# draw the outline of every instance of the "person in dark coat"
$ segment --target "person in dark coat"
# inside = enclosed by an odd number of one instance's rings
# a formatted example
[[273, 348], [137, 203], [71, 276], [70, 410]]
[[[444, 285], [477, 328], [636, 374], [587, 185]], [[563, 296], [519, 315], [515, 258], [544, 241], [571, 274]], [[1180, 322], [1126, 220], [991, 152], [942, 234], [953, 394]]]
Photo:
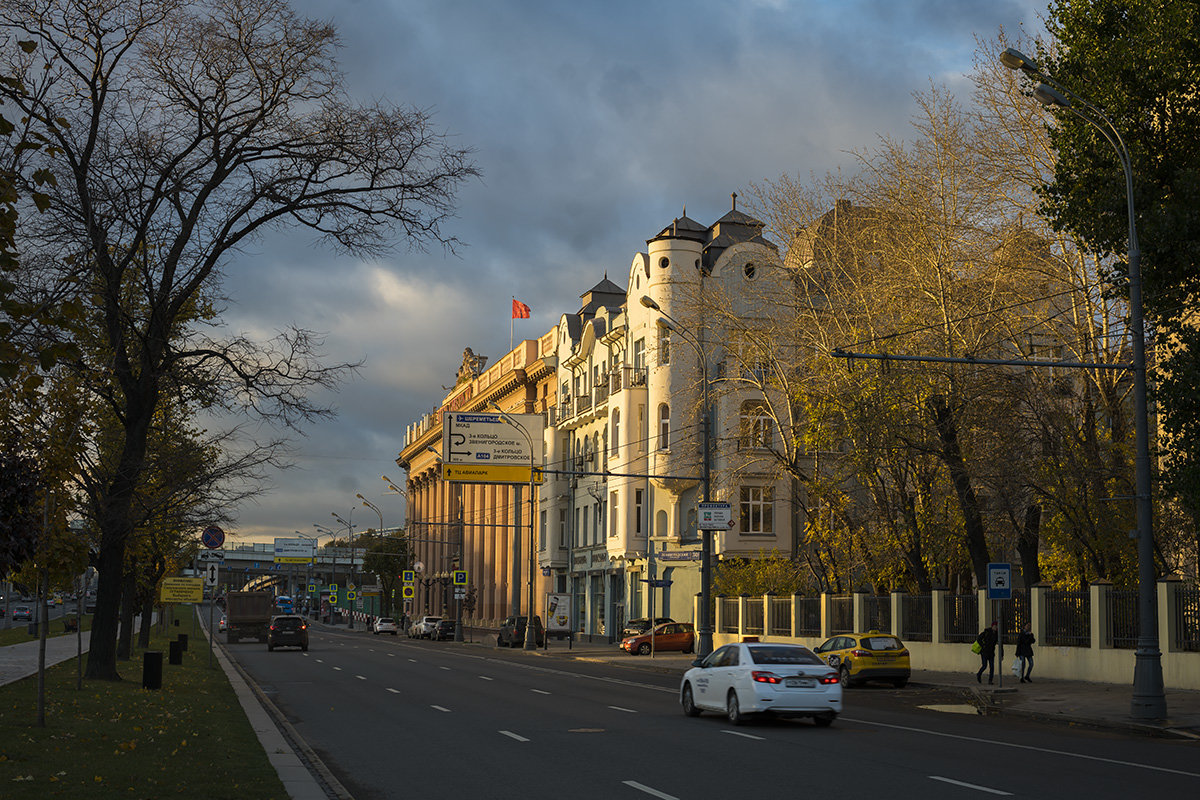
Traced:
[[997, 622], [993, 621], [991, 626], [980, 632], [976, 640], [980, 646], [981, 666], [977, 673], [977, 682], [981, 682], [982, 673], [987, 669], [989, 674], [988, 684], [993, 684], [995, 661], [995, 655], [998, 639]]
[[1020, 682], [1024, 683], [1031, 682], [1030, 676], [1033, 665], [1033, 654], [1032, 647], [1035, 642], [1035, 638], [1030, 629], [1030, 625], [1026, 623], [1017, 637], [1015, 654], [1021, 663], [1021, 671]]

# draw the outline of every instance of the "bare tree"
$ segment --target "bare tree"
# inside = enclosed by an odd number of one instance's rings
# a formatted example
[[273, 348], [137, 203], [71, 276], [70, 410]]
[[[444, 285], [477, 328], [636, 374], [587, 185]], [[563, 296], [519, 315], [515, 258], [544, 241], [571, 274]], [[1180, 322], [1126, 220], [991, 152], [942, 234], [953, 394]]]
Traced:
[[98, 602], [87, 672], [91, 678], [118, 679], [115, 648], [122, 565], [135, 518], [132, 506], [144, 475], [148, 433], [164, 394], [190, 391], [209, 408], [247, 411], [288, 427], [329, 414], [309, 397], [310, 389], [335, 386], [346, 365], [326, 366], [319, 361], [319, 340], [301, 329], [286, 330], [273, 345], [207, 333], [198, 310], [218, 306], [220, 272], [239, 251], [267, 230], [299, 225], [338, 250], [373, 255], [389, 249], [397, 238], [410, 246], [455, 245], [442, 230], [461, 182], [477, 174], [468, 151], [454, 147], [420, 109], [356, 105], [347, 98], [335, 62], [337, 39], [332, 26], [296, 17], [283, 0], [142, 0], [136, 3], [77, 0], [9, 0], [0, 9], [0, 24], [8, 38], [34, 43], [30, 50], [10, 54], [8, 72], [23, 81], [22, 93], [0, 86], [0, 94], [47, 143], [41, 150], [20, 153], [18, 176], [49, 168], [58, 178], [43, 216], [18, 232], [22, 251], [39, 253], [87, 290], [99, 312], [109, 360], [99, 365], [82, 360], [75, 366], [96, 376], [88, 385], [110, 408], [122, 427], [113, 472], [95, 501], [100, 534]]

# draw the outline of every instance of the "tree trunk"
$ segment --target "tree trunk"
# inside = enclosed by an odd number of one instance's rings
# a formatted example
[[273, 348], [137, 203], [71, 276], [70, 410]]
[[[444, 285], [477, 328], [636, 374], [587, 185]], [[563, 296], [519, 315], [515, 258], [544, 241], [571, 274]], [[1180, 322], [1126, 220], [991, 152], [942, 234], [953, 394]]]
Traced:
[[132, 626], [135, 613], [137, 580], [135, 567], [131, 565], [124, 575], [120, 611], [120, 624], [116, 656], [119, 661], [127, 661], [131, 658], [133, 633]]
[[943, 395], [935, 395], [929, 399], [929, 407], [941, 444], [939, 456], [949, 471], [963, 515], [965, 540], [977, 582], [979, 586], [987, 586], [987, 565], [990, 560], [986, 541], [985, 528], [979, 506], [979, 502], [963, 458], [957, 435], [957, 426], [954, 414]]
[[1022, 574], [1026, 586], [1028, 587], [1041, 582], [1039, 556], [1040, 524], [1042, 513], [1041, 505], [1031, 504], [1026, 509], [1024, 523], [1018, 537], [1016, 545], [1021, 562]]

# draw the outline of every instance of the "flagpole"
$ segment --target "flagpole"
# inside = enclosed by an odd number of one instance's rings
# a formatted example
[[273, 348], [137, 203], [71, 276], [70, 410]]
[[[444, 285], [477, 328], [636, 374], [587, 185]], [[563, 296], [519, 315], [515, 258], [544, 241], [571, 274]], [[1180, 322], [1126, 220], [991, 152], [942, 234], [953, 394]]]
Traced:
[[[511, 352], [513, 348], [513, 330], [515, 315], [515, 313], [510, 313], [510, 348], [509, 352]], [[513, 308], [515, 309], [515, 303], [516, 299], [515, 296], [511, 296], [514, 304]]]

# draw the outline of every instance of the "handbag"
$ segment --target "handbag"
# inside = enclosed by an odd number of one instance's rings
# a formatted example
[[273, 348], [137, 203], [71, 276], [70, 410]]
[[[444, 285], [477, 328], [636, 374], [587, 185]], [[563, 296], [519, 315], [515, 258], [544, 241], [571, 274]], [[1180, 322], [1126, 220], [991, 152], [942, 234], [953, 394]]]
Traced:
[[1012, 674], [1017, 677], [1020, 677], [1021, 673], [1022, 662], [1020, 657], [1015, 657], [1012, 662], [1011, 667]]
[[980, 654], [982, 650], [982, 647], [979, 641], [974, 641], [971, 647], [971, 651], [975, 654]]

